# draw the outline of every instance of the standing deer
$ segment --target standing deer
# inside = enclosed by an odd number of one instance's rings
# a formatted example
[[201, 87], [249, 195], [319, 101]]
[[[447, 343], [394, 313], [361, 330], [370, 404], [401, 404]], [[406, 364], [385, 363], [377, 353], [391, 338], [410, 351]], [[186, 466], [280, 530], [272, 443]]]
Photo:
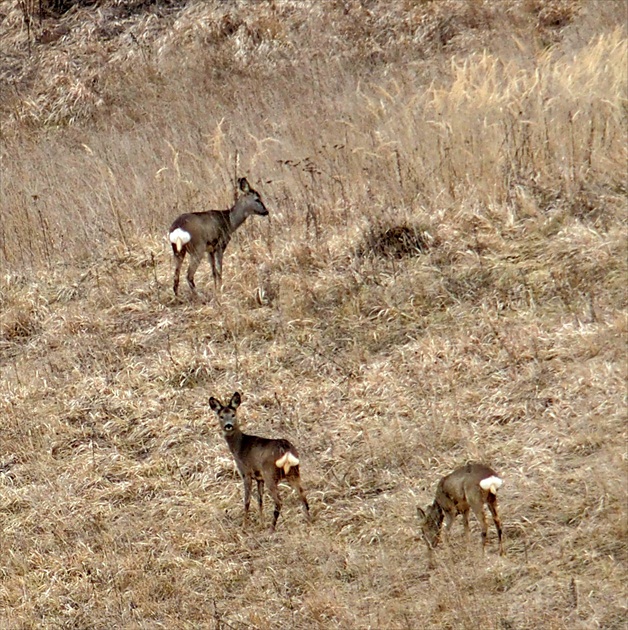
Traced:
[[236, 463], [244, 485], [244, 526], [247, 523], [253, 479], [257, 482], [258, 502], [261, 522], [263, 518], [263, 491], [265, 482], [274, 502], [274, 513], [271, 529], [274, 532], [282, 504], [278, 489], [278, 481], [285, 480], [298, 492], [306, 518], [310, 521], [309, 506], [300, 479], [298, 451], [287, 439], [270, 439], [246, 434], [241, 431], [236, 415], [236, 411], [241, 402], [241, 395], [236, 391], [226, 406], [214, 397], [210, 397], [209, 406], [217, 414], [223, 434]]
[[204, 254], [207, 253], [212, 269], [215, 293], [217, 294], [222, 283], [222, 263], [224, 252], [234, 232], [243, 224], [247, 217], [253, 214], [264, 216], [269, 214], [258, 193], [251, 188], [246, 178], [240, 178], [239, 187], [243, 194], [237, 200], [234, 206], [229, 210], [188, 213], [180, 215], [172, 224], [169, 231], [169, 239], [171, 243], [175, 262], [174, 282], [173, 287], [175, 295], [178, 295], [180, 271], [186, 254], [191, 255], [187, 273], [187, 282], [194, 294], [196, 294], [194, 276]]
[[441, 527], [444, 518], [446, 532], [450, 529], [455, 517], [459, 514], [463, 515], [465, 531], [468, 540], [469, 532], [469, 509], [473, 510], [482, 527], [482, 549], [486, 547], [488, 526], [484, 509], [484, 504], [488, 505], [498, 533], [500, 555], [504, 555], [501, 521], [497, 509], [497, 491], [504, 483], [490, 467], [477, 463], [469, 463], [441, 479], [438, 485], [434, 502], [424, 510], [419, 507], [417, 509], [424, 539], [431, 554], [439, 541]]

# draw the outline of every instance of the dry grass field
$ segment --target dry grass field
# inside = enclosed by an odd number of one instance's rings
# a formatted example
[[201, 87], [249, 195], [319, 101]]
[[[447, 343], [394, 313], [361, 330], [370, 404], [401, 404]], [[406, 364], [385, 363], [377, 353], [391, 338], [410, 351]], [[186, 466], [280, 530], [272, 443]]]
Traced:
[[[7, 0], [0, 4], [0, 268], [0, 628], [210, 628], [216, 630], [478, 628], [500, 630], [625, 629], [628, 604], [626, 396], [628, 319], [627, 178], [627, 3], [623, 0], [135, 0]], [[298, 448], [313, 521], [305, 523], [295, 494], [283, 487], [284, 506], [275, 535], [268, 532], [273, 505], [267, 496], [263, 526], [255, 513], [243, 531], [242, 483], [207, 400], [211, 394], [224, 401], [237, 389], [244, 395], [238, 415], [249, 433], [290, 439]], [[198, 300], [182, 282], [180, 300], [172, 295], [172, 257], [165, 231], [179, 213], [231, 206], [237, 177], [245, 175], [262, 196], [271, 216], [249, 218], [225, 252], [223, 297], [216, 301], [208, 263], [196, 275]], [[430, 568], [415, 511], [432, 500], [439, 478], [469, 460], [487, 462], [505, 479], [499, 495], [507, 555], [499, 557], [494, 527], [483, 557], [477, 520], [466, 545], [460, 518]]]

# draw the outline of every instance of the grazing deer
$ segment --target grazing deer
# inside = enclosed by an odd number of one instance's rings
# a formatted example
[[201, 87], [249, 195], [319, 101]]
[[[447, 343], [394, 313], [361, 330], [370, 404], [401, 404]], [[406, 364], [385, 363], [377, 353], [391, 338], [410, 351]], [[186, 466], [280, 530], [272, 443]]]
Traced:
[[172, 224], [169, 231], [169, 236], [175, 260], [174, 282], [173, 287], [175, 295], [178, 295], [180, 271], [186, 254], [190, 254], [190, 261], [187, 272], [187, 283], [196, 295], [194, 276], [204, 254], [207, 253], [211, 265], [216, 295], [222, 283], [222, 263], [224, 252], [234, 232], [243, 224], [247, 217], [253, 214], [264, 216], [269, 214], [258, 193], [251, 188], [246, 178], [240, 178], [239, 187], [243, 194], [238, 199], [232, 209], [220, 211], [216, 210], [182, 214]]
[[258, 502], [261, 522], [263, 518], [263, 491], [265, 482], [274, 502], [274, 514], [270, 532], [274, 532], [282, 504], [278, 489], [278, 481], [285, 480], [298, 492], [306, 518], [310, 520], [309, 507], [300, 479], [298, 451], [287, 439], [270, 439], [246, 434], [241, 431], [236, 415], [236, 411], [241, 402], [241, 395], [236, 391], [226, 406], [214, 397], [210, 397], [209, 405], [218, 417], [222, 431], [243, 480], [244, 488], [244, 526], [247, 522], [253, 480], [257, 481]]
[[504, 483], [490, 467], [477, 463], [469, 463], [441, 479], [438, 485], [434, 502], [425, 510], [417, 507], [418, 514], [424, 539], [431, 554], [439, 541], [441, 527], [444, 518], [446, 532], [450, 529], [455, 517], [459, 514], [463, 515], [465, 531], [468, 539], [469, 533], [469, 509], [473, 510], [482, 527], [482, 549], [486, 547], [488, 526], [483, 504], [487, 504], [492, 515], [498, 534], [500, 555], [504, 555], [501, 521], [497, 509], [497, 491]]

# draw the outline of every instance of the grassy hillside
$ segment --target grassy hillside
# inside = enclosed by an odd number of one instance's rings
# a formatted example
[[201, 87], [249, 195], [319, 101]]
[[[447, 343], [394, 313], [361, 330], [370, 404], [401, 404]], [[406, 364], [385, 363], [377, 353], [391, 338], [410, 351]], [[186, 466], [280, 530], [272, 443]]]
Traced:
[[[2, 122], [0, 208], [0, 617], [1, 628], [375, 628], [608, 629], [625, 627], [627, 600], [626, 364], [628, 257], [626, 238], [627, 2], [584, 0], [302, 1], [8, 2], [0, 4], [0, 116]], [[236, 389], [244, 393], [240, 415], [247, 431], [270, 437], [287, 437], [298, 446], [314, 523], [304, 523], [297, 497], [283, 487], [284, 507], [274, 536], [268, 495], [264, 526], [255, 517], [244, 532], [241, 482], [207, 401], [211, 394], [225, 402]], [[231, 206], [236, 177], [244, 175], [261, 194], [271, 217], [252, 217], [236, 234], [225, 254], [223, 298], [216, 301], [208, 263], [197, 273], [198, 300], [182, 285], [180, 300], [172, 295], [172, 259], [165, 231], [179, 212]], [[507, 556], [499, 558], [494, 528], [483, 557], [477, 521], [466, 545], [460, 518], [430, 569], [417, 525], [416, 506], [431, 502], [439, 478], [470, 459], [491, 464], [505, 480], [499, 496]]]

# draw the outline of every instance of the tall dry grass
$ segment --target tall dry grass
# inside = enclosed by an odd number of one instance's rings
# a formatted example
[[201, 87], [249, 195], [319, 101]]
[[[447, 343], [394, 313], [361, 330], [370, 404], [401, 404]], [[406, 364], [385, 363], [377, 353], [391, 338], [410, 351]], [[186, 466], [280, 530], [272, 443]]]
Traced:
[[[3, 124], [0, 244], [0, 405], [5, 422], [0, 437], [0, 623], [3, 627], [416, 628], [621, 628], [626, 622], [626, 60], [625, 4], [520, 1], [411, 3], [397, 2], [266, 3], [172, 2], [149, 6], [100, 2], [24, 27], [24, 4], [6, 3], [1, 44], [9, 46], [0, 79], [15, 88], [0, 99]], [[315, 523], [304, 527], [295, 497], [287, 497], [276, 536], [256, 524], [242, 532], [241, 484], [206, 403], [210, 394], [224, 398], [237, 388], [245, 393], [241, 414], [252, 433], [288, 437], [298, 446]], [[499, 559], [492, 535], [486, 557], [463, 542], [460, 523], [430, 572], [415, 520], [415, 506], [430, 501], [439, 477], [470, 458], [491, 463], [507, 482], [499, 493], [508, 556]], [[250, 219], [226, 250], [222, 304], [212, 299], [209, 264], [196, 277], [205, 299], [176, 301], [171, 294], [172, 266], [164, 231], [178, 212], [230, 206], [235, 175], [247, 175], [271, 211], [270, 220]]]

